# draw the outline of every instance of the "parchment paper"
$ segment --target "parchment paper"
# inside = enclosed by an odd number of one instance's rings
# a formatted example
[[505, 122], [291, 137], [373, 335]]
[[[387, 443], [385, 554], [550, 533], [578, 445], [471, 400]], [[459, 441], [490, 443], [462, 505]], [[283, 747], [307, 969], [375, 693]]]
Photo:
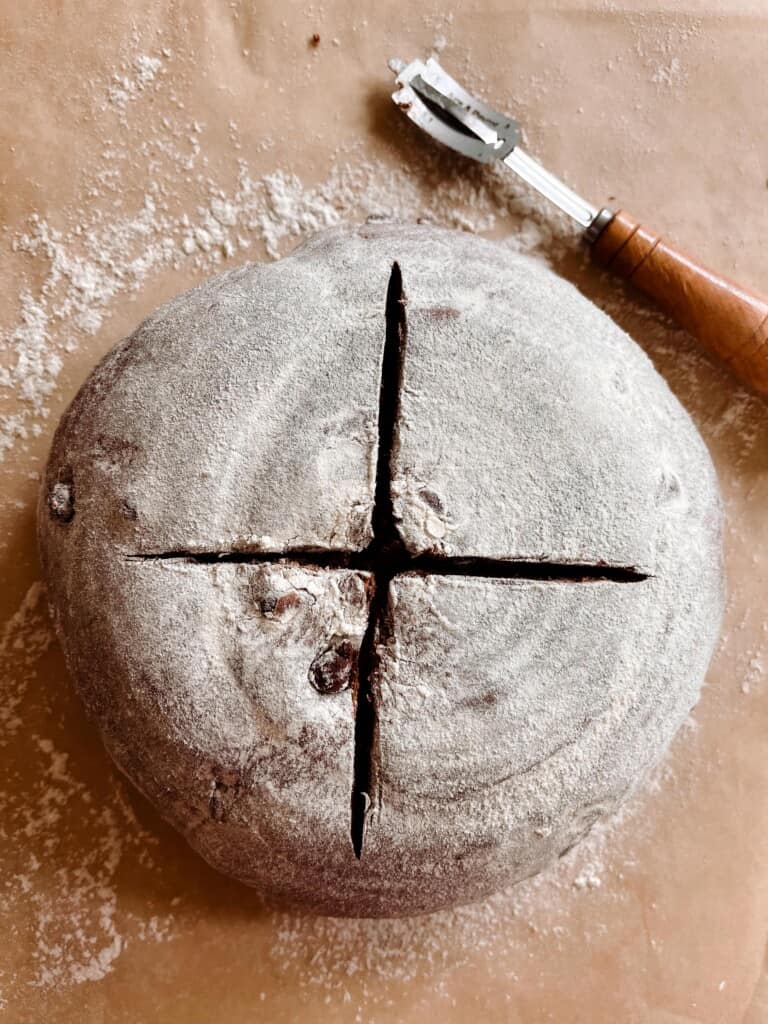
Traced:
[[[623, 3], [478, 0], [464, 4], [234, 2], [3, 3], [0, 25], [0, 275], [2, 482], [0, 489], [0, 1007], [9, 1022], [420, 1021], [610, 1022], [768, 1022], [765, 956], [768, 891], [768, 778], [765, 608], [768, 556], [768, 416], [765, 405], [747, 394], [648, 306], [588, 266], [561, 225], [519, 190], [432, 149], [389, 105], [386, 59], [438, 52], [446, 67], [524, 123], [530, 150], [594, 201], [624, 205], [723, 271], [766, 290], [768, 215], [768, 11], [761, 3]], [[303, 919], [263, 906], [257, 895], [215, 875], [117, 774], [75, 698], [47, 625], [33, 533], [37, 479], [57, 418], [97, 359], [165, 298], [222, 267], [286, 251], [310, 227], [368, 212], [379, 204], [476, 228], [540, 255], [611, 313], [647, 351], [699, 425], [715, 458], [727, 509], [726, 557], [730, 594], [723, 636], [700, 703], [660, 772], [623, 814], [540, 878], [476, 907], [408, 923], [360, 923]]]

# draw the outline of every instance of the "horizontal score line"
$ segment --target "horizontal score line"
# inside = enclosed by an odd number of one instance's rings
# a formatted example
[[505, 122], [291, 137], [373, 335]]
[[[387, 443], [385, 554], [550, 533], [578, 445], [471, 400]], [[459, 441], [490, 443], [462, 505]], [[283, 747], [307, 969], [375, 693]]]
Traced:
[[422, 555], [388, 558], [386, 552], [321, 551], [309, 549], [289, 549], [281, 552], [200, 552], [188, 550], [174, 550], [163, 552], [126, 555], [127, 560], [147, 561], [180, 560], [200, 564], [286, 564], [311, 569], [344, 569], [385, 573], [389, 576], [409, 574], [461, 576], [496, 579], [567, 580], [579, 582], [608, 581], [625, 583], [640, 582], [653, 578], [652, 574], [632, 566], [619, 566], [599, 563], [578, 563], [468, 557]]

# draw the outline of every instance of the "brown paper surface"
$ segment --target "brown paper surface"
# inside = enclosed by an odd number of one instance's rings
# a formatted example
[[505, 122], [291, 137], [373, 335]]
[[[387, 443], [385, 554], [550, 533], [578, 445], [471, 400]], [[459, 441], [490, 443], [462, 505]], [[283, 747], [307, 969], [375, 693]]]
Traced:
[[[768, 288], [768, 105], [768, 12], [763, 4], [488, 0], [457, 4], [244, 2], [4, 3], [0, 23], [0, 337], [0, 793], [0, 1014], [10, 1021], [169, 1022], [419, 1021], [432, 1012], [442, 1020], [678, 1024], [768, 1021], [768, 977], [765, 972], [768, 872], [766, 580], [768, 575], [768, 412], [648, 306], [587, 264], [562, 222], [515, 183], [435, 151], [389, 104], [386, 59], [438, 52], [447, 69], [524, 122], [529, 150], [597, 203], [622, 204], [726, 273], [757, 287]], [[542, 876], [477, 906], [406, 922], [350, 922], [303, 918], [263, 906], [258, 896], [211, 871], [115, 771], [75, 698], [47, 622], [33, 534], [37, 480], [57, 418], [98, 358], [162, 300], [221, 268], [286, 251], [311, 228], [377, 211], [433, 218], [484, 232], [547, 260], [614, 316], [645, 349], [697, 422], [714, 456], [724, 496], [729, 599], [722, 637], [701, 701], [662, 768], [624, 812]]]

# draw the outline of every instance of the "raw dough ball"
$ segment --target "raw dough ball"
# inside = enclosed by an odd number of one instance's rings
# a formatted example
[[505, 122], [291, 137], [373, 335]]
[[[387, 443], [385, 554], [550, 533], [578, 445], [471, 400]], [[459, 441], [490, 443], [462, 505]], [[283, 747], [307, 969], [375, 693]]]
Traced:
[[424, 226], [381, 223], [324, 232], [273, 266], [247, 265], [168, 302], [103, 360], [80, 391], [56, 433], [42, 493], [39, 520], [42, 559], [57, 626], [76, 684], [116, 763], [213, 866], [270, 894], [320, 912], [364, 916], [403, 916], [475, 899], [540, 870], [615, 807], [659, 759], [696, 700], [718, 631], [722, 608], [719, 497], [710, 458], [690, 420], [644, 355], [616, 325], [556, 275], [490, 241]]

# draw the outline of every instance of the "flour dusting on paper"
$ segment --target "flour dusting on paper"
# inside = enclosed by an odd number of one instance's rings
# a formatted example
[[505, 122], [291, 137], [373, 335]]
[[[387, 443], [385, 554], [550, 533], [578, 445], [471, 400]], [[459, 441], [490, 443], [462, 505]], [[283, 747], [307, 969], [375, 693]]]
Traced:
[[[122, 908], [118, 927], [118, 892], [115, 879], [126, 849], [141, 855], [147, 871], [155, 870], [151, 852], [158, 840], [141, 828], [124, 796], [123, 782], [110, 775], [96, 794], [89, 789], [64, 748], [67, 743], [60, 696], [41, 686], [43, 663], [53, 641], [42, 584], [33, 583], [16, 613], [0, 628], [0, 748], [7, 746], [21, 730], [28, 731], [22, 757], [3, 754], [1, 844], [7, 844], [0, 887], [0, 912], [13, 923], [20, 919], [19, 908], [24, 905], [30, 934], [18, 934], [13, 924], [4, 936], [5, 949], [21, 948], [25, 940], [32, 948], [22, 971], [27, 986], [46, 989], [100, 979], [108, 972], [128, 941], [123, 931], [159, 942], [172, 937], [171, 921], [155, 919], [137, 922]], [[85, 827], [89, 844], [84, 848], [74, 835]], [[40, 721], [47, 726], [47, 736], [40, 735], [35, 728]]]
[[[630, 801], [616, 817], [595, 827], [575, 849], [543, 873], [483, 901], [418, 918], [385, 920], [357, 920], [300, 917], [286, 913], [278, 916], [275, 941], [270, 954], [280, 969], [294, 968], [302, 987], [316, 987], [339, 994], [344, 992], [345, 982], [354, 977], [368, 1000], [374, 998], [374, 988], [383, 981], [411, 982], [422, 975], [433, 975], [439, 987], [451, 973], [469, 965], [479, 955], [491, 958], [510, 953], [514, 939], [510, 938], [510, 921], [526, 921], [529, 931], [547, 944], [549, 955], [556, 955], [559, 941], [572, 930], [574, 900], [590, 899], [590, 890], [611, 886], [610, 900], [622, 903], [630, 898], [614, 865], [609, 869], [605, 860], [612, 840], [623, 829], [634, 829], [637, 841], [643, 841], [642, 799]], [[456, 957], [455, 949], [463, 950], [465, 955]], [[589, 942], [589, 931], [583, 934], [584, 941]]]

